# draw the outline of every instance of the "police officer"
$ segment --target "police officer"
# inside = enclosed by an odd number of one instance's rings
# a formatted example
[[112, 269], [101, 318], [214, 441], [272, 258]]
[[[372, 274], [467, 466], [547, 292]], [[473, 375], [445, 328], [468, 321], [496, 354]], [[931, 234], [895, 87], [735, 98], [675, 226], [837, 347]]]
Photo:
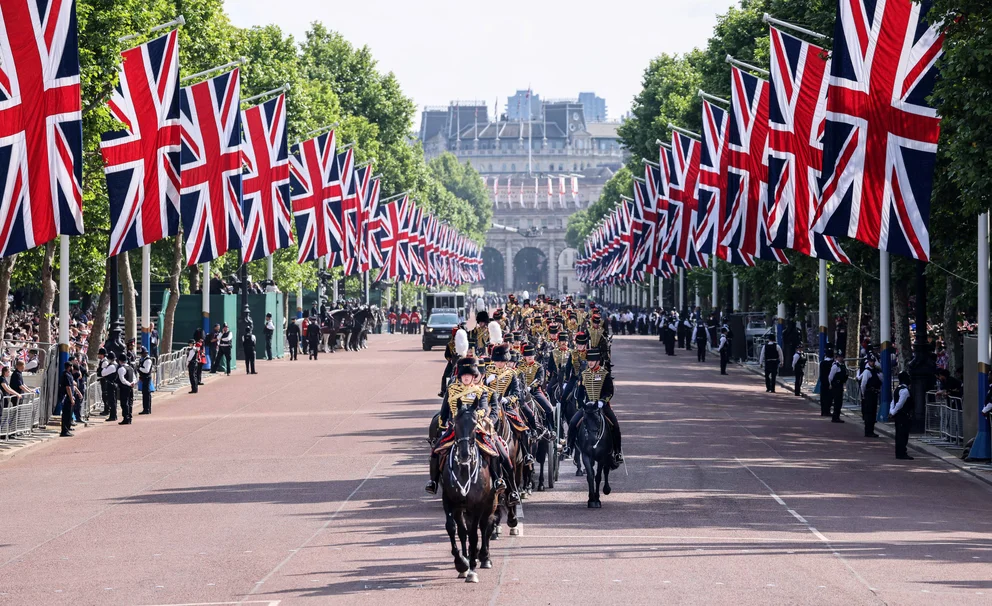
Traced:
[[243, 352], [246, 374], [258, 374], [255, 370], [256, 346], [256, 339], [253, 333], [253, 323], [249, 317], [246, 321], [246, 328], [245, 333], [242, 337]]
[[265, 339], [265, 347], [266, 359], [270, 361], [273, 359], [272, 347], [272, 343], [275, 327], [273, 322], [271, 313], [266, 313], [264, 326], [263, 330]]
[[793, 356], [792, 365], [794, 371], [795, 381], [795, 396], [802, 396], [801, 388], [805, 373], [805, 366], [807, 361], [804, 352], [802, 343], [798, 343]]
[[198, 392], [199, 356], [198, 345], [191, 339], [188, 344], [187, 360], [187, 367], [191, 389], [189, 393], [194, 394]]
[[218, 340], [217, 358], [214, 362], [216, 371], [220, 369], [219, 364], [221, 359], [225, 359], [225, 370], [227, 375], [230, 375], [232, 360], [233, 336], [227, 323], [224, 323]]
[[101, 374], [106, 365], [110, 363], [106, 356], [106, 351], [102, 346], [98, 351], [98, 360], [96, 370], [101, 389], [101, 399], [104, 407], [98, 416], [108, 416], [110, 411], [109, 390], [106, 381]]
[[306, 338], [308, 343], [307, 347], [309, 354], [309, 360], [318, 360], [318, 349], [321, 336], [321, 330], [319, 321], [316, 314], [310, 316], [308, 323]]
[[908, 455], [907, 448], [910, 429], [913, 417], [913, 406], [910, 401], [910, 392], [909, 385], [911, 378], [909, 372], [903, 371], [897, 375], [900, 383], [893, 395], [893, 400], [890, 406], [889, 414], [893, 419], [895, 427], [895, 453], [896, 459], [905, 460], [913, 460], [912, 456]]
[[66, 363], [61, 374], [60, 381], [60, 389], [62, 401], [61, 416], [61, 428], [60, 437], [73, 437], [72, 420], [76, 389], [75, 388], [75, 380], [70, 363]]
[[709, 340], [709, 334], [708, 329], [701, 317], [697, 320], [693, 329], [692, 337], [692, 341], [696, 343], [697, 351], [697, 360], [700, 362], [705, 362], [706, 350]]
[[718, 346], [718, 350], [720, 358], [720, 375], [727, 375], [727, 366], [730, 356], [730, 344], [728, 336], [728, 331], [726, 327], [722, 327], [721, 330], [720, 338]]
[[297, 360], [301, 334], [300, 326], [296, 322], [291, 320], [288, 324], [286, 332], [286, 336], [289, 347], [290, 360]]
[[770, 337], [762, 349], [759, 358], [759, 366], [764, 367], [764, 374], [766, 385], [766, 391], [770, 393], [775, 393], [776, 380], [778, 372], [783, 363], [783, 353], [781, 348], [777, 343], [775, 337]]
[[848, 371], [842, 354], [838, 351], [834, 360], [828, 377], [829, 381], [833, 407], [831, 422], [836, 423], [843, 423], [844, 421], [840, 418], [846, 382], [848, 378]]
[[122, 362], [117, 368], [118, 393], [121, 409], [122, 419], [119, 424], [122, 425], [132, 424], [133, 398], [134, 392], [133, 387], [136, 381], [135, 373], [133, 367], [125, 362]]
[[861, 404], [863, 421], [865, 426], [864, 431], [864, 437], [876, 438], [880, 437], [874, 431], [878, 410], [879, 400], [882, 383], [881, 371], [874, 355], [869, 354], [865, 361], [865, 367], [860, 374], [860, 383], [862, 398]]
[[115, 352], [111, 351], [106, 354], [107, 362], [99, 372], [100, 379], [106, 387], [106, 391], [109, 410], [109, 416], [107, 421], [116, 421], [118, 417], [117, 414], [117, 391], [118, 393], [117, 374], [118, 369]]
[[142, 404], [142, 409], [140, 415], [151, 414], [151, 392], [150, 390], [153, 361], [149, 354], [148, 350], [143, 346], [139, 349], [138, 374], [141, 382]]
[[829, 345], [825, 350], [823, 359], [819, 362], [819, 376], [821, 416], [830, 416], [833, 400], [831, 390], [831, 383], [829, 378], [833, 365], [833, 349]]
[[676, 339], [678, 331], [678, 320], [677, 315], [673, 311], [667, 321], [665, 345], [667, 355], [672, 356], [676, 355], [675, 353]]

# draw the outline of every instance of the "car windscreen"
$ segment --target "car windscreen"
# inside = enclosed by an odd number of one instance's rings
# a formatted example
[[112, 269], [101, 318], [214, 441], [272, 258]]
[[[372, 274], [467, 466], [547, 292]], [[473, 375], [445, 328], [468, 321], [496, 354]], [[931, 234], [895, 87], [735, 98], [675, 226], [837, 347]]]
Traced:
[[429, 326], [454, 326], [458, 324], [459, 320], [457, 315], [444, 313], [445, 314], [432, 314], [428, 323]]

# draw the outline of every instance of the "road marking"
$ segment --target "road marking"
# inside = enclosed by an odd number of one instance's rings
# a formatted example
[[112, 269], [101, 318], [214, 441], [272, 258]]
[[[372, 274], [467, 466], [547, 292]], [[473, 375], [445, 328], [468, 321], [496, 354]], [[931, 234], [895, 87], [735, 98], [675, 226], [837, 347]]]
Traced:
[[[265, 583], [282, 568], [302, 550], [327, 529], [328, 526], [335, 520], [337, 516], [350, 501], [361, 489], [371, 477], [386, 455], [382, 455], [364, 478], [332, 514], [324, 524], [284, 559], [271, 571], [263, 577], [261, 581], [258, 581], [248, 593], [248, 596], [255, 594]], [[239, 601], [232, 604], [239, 604], [258, 603], [253, 602]], [[267, 602], [270, 604], [278, 604], [278, 602]]]
[[232, 601], [224, 602], [188, 603], [163, 604], [153, 605], [146, 605], [149, 606], [234, 606], [240, 604], [256, 604], [268, 606], [278, 606], [281, 602], [281, 600], [256, 600], [254, 601], [246, 601], [236, 602]]

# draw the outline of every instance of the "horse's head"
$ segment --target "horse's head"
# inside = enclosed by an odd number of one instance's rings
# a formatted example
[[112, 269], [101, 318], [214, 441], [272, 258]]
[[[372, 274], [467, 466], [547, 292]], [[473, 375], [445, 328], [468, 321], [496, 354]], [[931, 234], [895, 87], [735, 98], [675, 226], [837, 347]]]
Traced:
[[476, 432], [478, 423], [477, 409], [474, 402], [467, 405], [462, 402], [453, 422], [454, 426], [455, 442], [453, 449], [455, 462], [460, 465], [469, 465], [477, 456]]

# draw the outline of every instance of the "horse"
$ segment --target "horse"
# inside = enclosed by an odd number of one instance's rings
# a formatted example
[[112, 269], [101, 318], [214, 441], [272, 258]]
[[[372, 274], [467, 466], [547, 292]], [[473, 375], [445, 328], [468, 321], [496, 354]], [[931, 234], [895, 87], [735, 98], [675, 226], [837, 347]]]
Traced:
[[583, 417], [578, 429], [576, 440], [577, 452], [581, 453], [581, 460], [585, 469], [589, 492], [587, 506], [591, 508], [601, 508], [601, 503], [599, 498], [601, 481], [605, 479], [602, 493], [608, 496], [611, 492], [609, 477], [613, 456], [612, 432], [607, 425], [607, 420], [594, 401], [583, 406]]
[[366, 344], [368, 332], [372, 323], [373, 313], [371, 309], [367, 307], [362, 307], [354, 313], [354, 327], [349, 342], [350, 348], [354, 351], [367, 348]]
[[[514, 470], [514, 481], [518, 491], [522, 485], [524, 461], [524, 454], [517, 432], [506, 418], [503, 406], [496, 399], [489, 403], [497, 413], [494, 427], [496, 432], [506, 445], [508, 454]], [[523, 532], [516, 516], [516, 509], [508, 504], [505, 492], [498, 500], [491, 536], [492, 540], [498, 540], [501, 534], [502, 510], [506, 511], [508, 524], [511, 536], [517, 536]]]
[[[446, 463], [441, 475], [442, 501], [446, 518], [445, 526], [451, 543], [451, 551], [459, 578], [465, 578], [468, 583], [478, 583], [477, 564], [483, 569], [493, 568], [489, 550], [489, 543], [494, 523], [494, 515], [497, 501], [489, 468], [479, 449], [476, 434], [478, 426], [477, 409], [473, 406], [461, 407], [453, 420], [454, 442], [447, 454]], [[460, 543], [460, 550], [456, 540], [456, 529]]]

